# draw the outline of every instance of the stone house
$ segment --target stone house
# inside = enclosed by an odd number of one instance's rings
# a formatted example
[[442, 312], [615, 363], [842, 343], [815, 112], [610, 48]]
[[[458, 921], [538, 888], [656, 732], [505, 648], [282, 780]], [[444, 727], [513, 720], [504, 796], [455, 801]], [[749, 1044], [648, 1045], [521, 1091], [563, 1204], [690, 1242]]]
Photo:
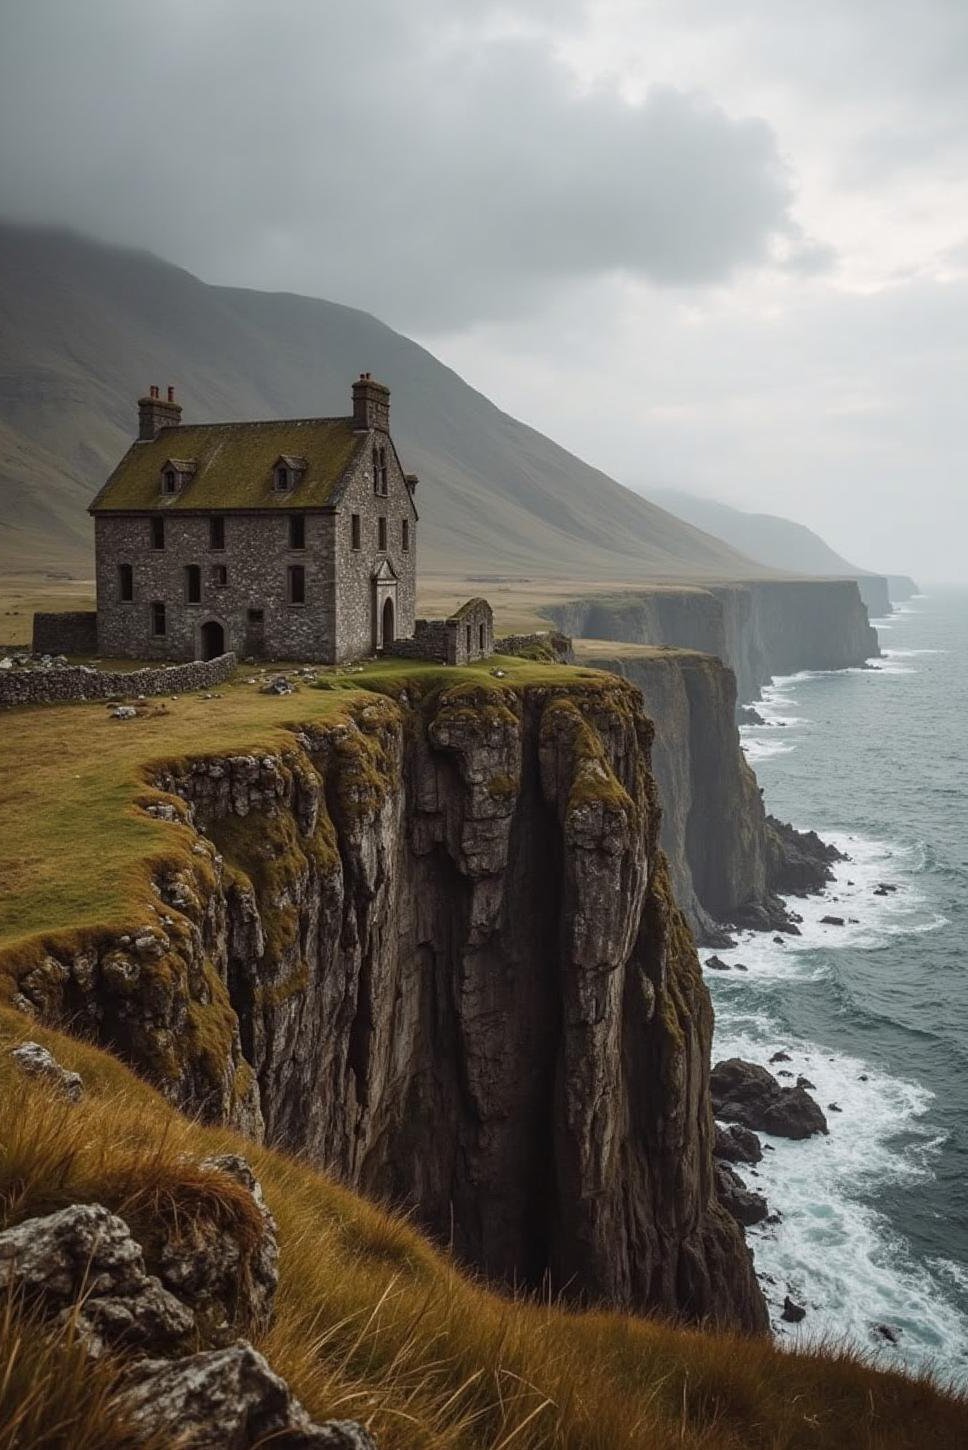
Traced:
[[124, 658], [209, 659], [228, 651], [247, 656], [335, 663], [390, 649], [414, 634], [416, 565], [415, 476], [405, 474], [389, 431], [389, 389], [364, 373], [352, 386], [352, 412], [348, 417], [185, 425], [171, 387], [164, 398], [156, 386], [139, 401], [139, 435], [90, 506], [95, 523], [98, 649], [103, 656]]
[[494, 628], [492, 608], [486, 598], [476, 597], [465, 602], [454, 614], [443, 620], [417, 619], [413, 639], [397, 642], [394, 653], [411, 658], [422, 658], [452, 665], [466, 665], [491, 656], [494, 652]]

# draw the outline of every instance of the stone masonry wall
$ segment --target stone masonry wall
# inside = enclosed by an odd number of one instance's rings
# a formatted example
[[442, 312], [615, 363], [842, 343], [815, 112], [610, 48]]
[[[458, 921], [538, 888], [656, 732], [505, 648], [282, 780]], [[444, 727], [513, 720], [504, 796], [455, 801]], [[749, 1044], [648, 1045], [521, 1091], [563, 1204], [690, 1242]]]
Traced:
[[96, 611], [76, 611], [78, 612], [34, 613], [32, 649], [35, 654], [95, 655], [98, 647]]
[[[374, 573], [384, 559], [389, 563], [398, 581], [389, 592], [394, 599], [394, 643], [412, 637], [415, 617], [417, 523], [414, 503], [388, 434], [374, 432], [370, 439], [387, 450], [387, 496], [375, 494], [370, 446], [364, 448], [341, 501], [334, 540], [337, 599], [336, 660], [340, 662], [371, 654], [378, 643], [376, 635]], [[352, 514], [360, 515], [360, 549], [352, 548]], [[378, 521], [381, 516], [387, 520], [387, 550], [379, 550]], [[408, 549], [403, 549], [403, 523], [408, 525]]]
[[[165, 549], [152, 549], [149, 516], [98, 516], [96, 522], [99, 651], [104, 657], [193, 660], [201, 655], [201, 627], [212, 619], [223, 625], [225, 648], [245, 657], [332, 659], [335, 624], [333, 609], [334, 521], [331, 515], [305, 512], [305, 549], [290, 549], [289, 515], [225, 514], [225, 548], [218, 551], [210, 547], [210, 515], [171, 511], [165, 514]], [[290, 605], [287, 596], [287, 569], [291, 564], [305, 567], [305, 605]], [[201, 566], [201, 604], [187, 603], [185, 565]], [[119, 565], [133, 564], [134, 599], [121, 603]], [[151, 606], [154, 600], [166, 602], [166, 635], [152, 635]], [[212, 571], [220, 565], [227, 569], [227, 585], [216, 587]], [[249, 610], [262, 610], [262, 624], [249, 621]]]
[[144, 695], [165, 695], [210, 688], [227, 680], [236, 669], [237, 659], [235, 653], [227, 653], [214, 659], [164, 667], [148, 667], [127, 672], [99, 670], [83, 666], [69, 666], [47, 669], [14, 669], [0, 673], [0, 707], [58, 702], [64, 703]]

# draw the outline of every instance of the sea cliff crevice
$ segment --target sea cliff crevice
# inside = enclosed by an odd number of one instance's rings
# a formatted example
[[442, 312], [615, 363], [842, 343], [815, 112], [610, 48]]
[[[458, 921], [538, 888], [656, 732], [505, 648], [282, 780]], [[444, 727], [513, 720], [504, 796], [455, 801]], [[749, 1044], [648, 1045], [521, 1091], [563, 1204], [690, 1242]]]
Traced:
[[559, 686], [465, 683], [419, 695], [417, 687], [353, 700], [338, 718], [301, 726], [282, 750], [172, 761], [154, 769], [143, 807], [169, 821], [179, 851], [155, 882], [157, 903], [139, 934], [67, 948], [52, 941], [18, 981], [19, 1004], [54, 1021], [66, 1018], [121, 1053], [179, 1105], [307, 1155], [352, 1185], [409, 1208], [430, 1233], [495, 1280], [562, 1291], [574, 1297], [759, 1329], [767, 1320], [743, 1235], [716, 1200], [709, 1076], [712, 1013], [690, 934], [676, 904], [659, 838], [660, 815], [650, 762], [653, 732], [637, 691], [624, 680], [586, 673]]

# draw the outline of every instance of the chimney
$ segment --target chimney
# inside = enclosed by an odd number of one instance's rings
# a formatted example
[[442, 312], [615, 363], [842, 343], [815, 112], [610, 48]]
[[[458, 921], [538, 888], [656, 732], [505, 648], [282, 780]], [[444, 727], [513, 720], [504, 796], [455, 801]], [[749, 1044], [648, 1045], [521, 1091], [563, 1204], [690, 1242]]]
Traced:
[[158, 385], [152, 384], [147, 395], [138, 399], [139, 419], [139, 441], [152, 441], [161, 429], [167, 426], [174, 426], [180, 423], [182, 408], [175, 400], [173, 386], [167, 386], [167, 399], [162, 399]]
[[389, 433], [389, 406], [390, 390], [384, 385], [374, 380], [370, 373], [361, 373], [358, 380], [352, 384], [353, 410], [353, 422], [354, 430], [361, 431], [377, 430]]

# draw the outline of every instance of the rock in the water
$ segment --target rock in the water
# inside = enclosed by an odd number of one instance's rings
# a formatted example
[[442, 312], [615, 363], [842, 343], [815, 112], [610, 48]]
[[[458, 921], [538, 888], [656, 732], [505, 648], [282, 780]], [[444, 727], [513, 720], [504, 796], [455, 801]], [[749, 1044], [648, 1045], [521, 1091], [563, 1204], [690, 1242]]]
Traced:
[[747, 1227], [762, 1221], [768, 1216], [768, 1204], [763, 1196], [747, 1188], [737, 1173], [726, 1163], [718, 1162], [714, 1166], [717, 1196], [721, 1204], [736, 1222]]
[[70, 1314], [93, 1358], [110, 1346], [147, 1349], [154, 1353], [188, 1348], [194, 1327], [193, 1314], [146, 1271], [141, 1248], [124, 1222], [103, 1206], [81, 1204], [28, 1220], [0, 1234], [0, 1289], [14, 1289], [53, 1318]]
[[816, 1091], [816, 1085], [803, 1075], [799, 1075], [796, 1080], [796, 1086], [808, 1090]]
[[835, 1102], [830, 1102], [827, 1106], [827, 1112], [833, 1112], [840, 1113], [844, 1110]]
[[845, 924], [845, 917], [834, 915], [826, 915], [821, 918], [821, 924], [843, 927]]
[[793, 895], [801, 896], [822, 891], [825, 885], [833, 879], [832, 862], [844, 859], [840, 851], [826, 843], [813, 831], [801, 832], [772, 816], [767, 816], [768, 876], [772, 889], [784, 896]]
[[59, 1064], [47, 1048], [34, 1041], [28, 1041], [11, 1050], [10, 1055], [21, 1072], [28, 1076], [43, 1079], [59, 1090], [72, 1102], [77, 1102], [83, 1094], [83, 1083], [79, 1074], [64, 1068]]
[[782, 1062], [786, 1063], [792, 1061], [791, 1055], [782, 1050], [780, 1050], [772, 1055], [769, 1060], [771, 1064]]
[[873, 1326], [874, 1333], [881, 1339], [895, 1346], [899, 1343], [900, 1331], [895, 1329], [891, 1326], [883, 1323], [878, 1323]]
[[783, 1309], [781, 1317], [785, 1322], [796, 1323], [802, 1321], [806, 1314], [806, 1308], [794, 1301], [787, 1295], [784, 1299]]
[[724, 1128], [717, 1123], [715, 1127], [714, 1157], [730, 1163], [739, 1163], [754, 1164], [762, 1160], [763, 1150], [759, 1139], [753, 1131], [734, 1123]]
[[736, 711], [737, 719], [737, 723], [741, 725], [765, 725], [766, 721], [754, 707], [750, 706], [738, 706]]
[[715, 1115], [728, 1122], [735, 1122], [752, 1129], [795, 1139], [802, 1139], [817, 1133], [828, 1133], [826, 1118], [818, 1105], [802, 1087], [784, 1088], [766, 1068], [736, 1058], [717, 1063], [711, 1074], [710, 1085]]
[[707, 969], [722, 971], [732, 970], [730, 966], [717, 956], [714, 955], [706, 959], [705, 965]]
[[176, 1435], [183, 1450], [251, 1450], [270, 1443], [274, 1450], [375, 1450], [374, 1442], [364, 1428], [354, 1422], [332, 1421], [315, 1425], [281, 1378], [273, 1373], [265, 1359], [244, 1341], [230, 1348], [204, 1352], [174, 1361], [154, 1360], [138, 1363], [123, 1397], [124, 1410], [136, 1427], [145, 1434]]

